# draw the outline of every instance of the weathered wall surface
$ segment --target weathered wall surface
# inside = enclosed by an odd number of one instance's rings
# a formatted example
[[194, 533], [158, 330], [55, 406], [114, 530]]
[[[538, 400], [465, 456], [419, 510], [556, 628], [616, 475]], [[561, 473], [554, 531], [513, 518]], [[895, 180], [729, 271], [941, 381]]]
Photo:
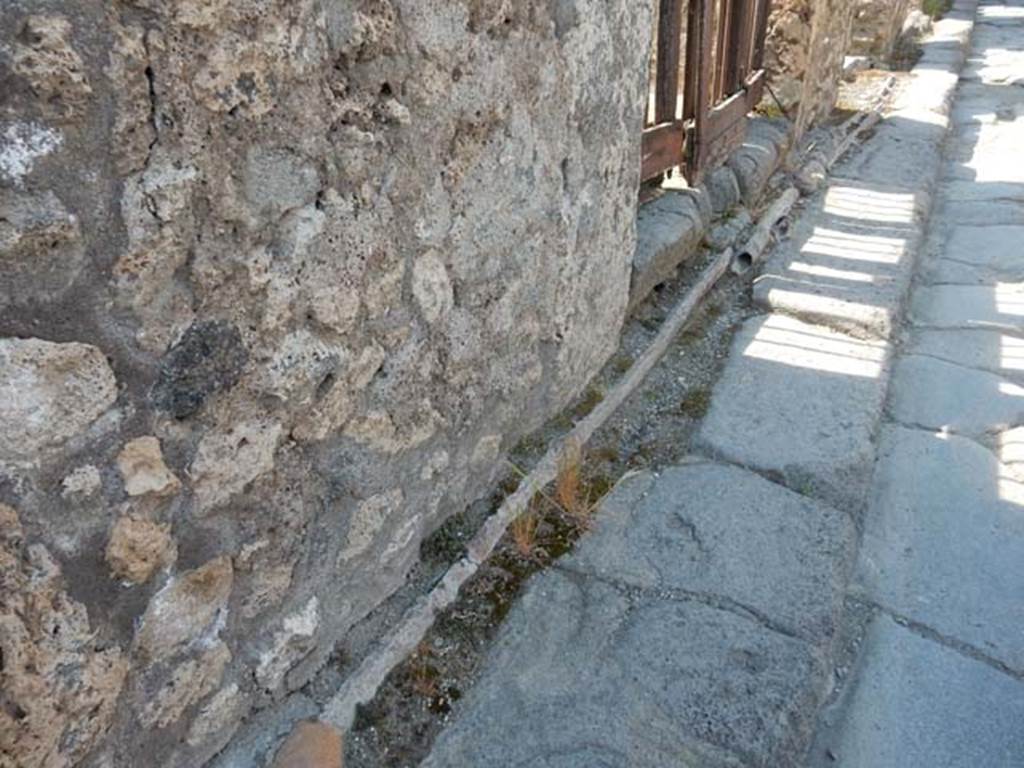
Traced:
[[851, 39], [850, 54], [868, 55], [885, 59], [891, 56], [899, 38], [903, 24], [912, 7], [910, 0], [857, 0], [855, 6]]
[[629, 286], [651, 3], [616, 0], [15, 0], [0, 7], [0, 687], [0, 766], [200, 765], [226, 742], [242, 717], [306, 681], [345, 631], [401, 583], [425, 535], [493, 483], [502, 451], [573, 397], [616, 346]]
[[855, 0], [779, 0], [772, 5], [766, 44], [766, 65], [769, 71], [769, 81], [773, 90], [794, 119], [796, 137], [800, 136], [811, 124], [828, 115], [834, 103], [842, 73], [843, 58], [849, 51]]

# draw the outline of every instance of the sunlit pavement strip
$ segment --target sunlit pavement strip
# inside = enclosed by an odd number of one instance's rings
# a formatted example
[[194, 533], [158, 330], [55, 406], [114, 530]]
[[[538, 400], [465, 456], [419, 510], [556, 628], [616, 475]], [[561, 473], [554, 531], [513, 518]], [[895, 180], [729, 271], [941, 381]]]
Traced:
[[[952, 110], [956, 74], [963, 62], [976, 4], [962, 0], [941, 24], [897, 109], [862, 152], [846, 163], [796, 224], [789, 242], [771, 258], [754, 294], [765, 312], [740, 329], [697, 442], [705, 458], [627, 480], [605, 501], [597, 524], [569, 558], [533, 579], [505, 622], [477, 680], [424, 766], [537, 766], [541, 768], [795, 766], [811, 761], [857, 768], [1024, 765], [1024, 688], [1017, 675], [1024, 661], [1024, 480], [1024, 428], [1015, 431], [1024, 370], [1024, 300], [1013, 246], [1019, 224], [1007, 207], [1019, 198], [1017, 160], [999, 168], [999, 158], [1016, 154], [1005, 119], [1024, 110], [1004, 93], [989, 103], [987, 73], [1003, 78], [1017, 65], [1008, 42], [1018, 7], [983, 5], [982, 16], [1000, 26], [968, 59], [970, 106]], [[811, 744], [819, 709], [828, 699], [844, 601], [852, 596], [883, 607], [870, 626], [860, 669]], [[892, 363], [892, 339], [901, 325], [915, 268], [924, 276], [969, 275], [962, 286], [942, 278], [915, 291], [915, 352]], [[966, 222], [943, 207], [969, 204], [981, 222]], [[945, 160], [941, 150], [952, 113], [958, 136]], [[924, 230], [934, 200], [941, 223], [940, 237]], [[857, 525], [867, 526], [859, 564], [855, 550]], [[1004, 185], [978, 191], [973, 175]], [[981, 724], [987, 699], [1001, 711]]]
[[864, 766], [982, 766], [1000, 768], [1024, 765], [1024, 426], [1024, 190], [1024, 5], [988, 2], [981, 5], [958, 100], [925, 251], [920, 256], [905, 344], [894, 364], [880, 446], [851, 595], [874, 609], [853, 677], [822, 718], [811, 765], [856, 768]]

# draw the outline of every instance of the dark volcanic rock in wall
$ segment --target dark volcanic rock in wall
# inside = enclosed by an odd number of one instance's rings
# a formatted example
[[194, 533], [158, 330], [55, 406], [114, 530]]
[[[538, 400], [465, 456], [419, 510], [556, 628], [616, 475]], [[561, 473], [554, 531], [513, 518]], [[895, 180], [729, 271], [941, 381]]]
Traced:
[[162, 362], [159, 377], [153, 391], [153, 400], [156, 407], [179, 419], [184, 419], [198, 411], [211, 394], [229, 389], [237, 383], [248, 357], [238, 329], [224, 321], [214, 320], [192, 324], [181, 338], [168, 352]]

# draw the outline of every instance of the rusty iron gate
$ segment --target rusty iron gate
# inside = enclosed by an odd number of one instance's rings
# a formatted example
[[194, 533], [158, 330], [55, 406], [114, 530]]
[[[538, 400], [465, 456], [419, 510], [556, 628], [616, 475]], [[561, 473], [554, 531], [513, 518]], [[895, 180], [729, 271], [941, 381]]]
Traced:
[[[689, 183], [698, 184], [706, 172], [725, 160], [731, 150], [742, 143], [745, 137], [746, 116], [760, 101], [764, 86], [763, 55], [770, 0], [659, 0], [658, 23], [643, 141], [642, 178], [646, 181], [657, 178], [678, 165]], [[684, 3], [685, 7], [685, 47], [683, 37]]]

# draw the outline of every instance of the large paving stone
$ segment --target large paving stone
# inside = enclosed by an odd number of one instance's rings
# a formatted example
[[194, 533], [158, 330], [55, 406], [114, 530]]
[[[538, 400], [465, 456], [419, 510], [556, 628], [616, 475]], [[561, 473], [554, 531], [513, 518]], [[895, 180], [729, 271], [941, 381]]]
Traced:
[[703, 422], [697, 440], [707, 451], [742, 465], [781, 476], [790, 487], [805, 490], [850, 513], [862, 504], [874, 456], [873, 438], [882, 410], [887, 377], [887, 346], [882, 342], [860, 340], [827, 328], [777, 314], [749, 319], [735, 337], [727, 365], [714, 391], [711, 407]]
[[931, 356], [964, 366], [990, 371], [1018, 383], [1024, 383], [1024, 338], [988, 329], [950, 330], [920, 329], [915, 332], [907, 348], [908, 352]]
[[979, 328], [1002, 329], [1020, 332], [1024, 331], [1024, 283], [1000, 283], [990, 286], [966, 285], [936, 285], [919, 287], [913, 294], [911, 304], [911, 317], [915, 324], [937, 328]]
[[971, 264], [944, 258], [936, 258], [927, 264], [921, 271], [921, 280], [926, 284], [949, 284], [989, 286], [1002, 281], [1024, 282], [1024, 261], [998, 269], [982, 265]]
[[1024, 762], [1024, 683], [942, 645], [919, 636], [882, 615], [874, 620], [867, 634], [860, 671], [849, 696], [845, 719], [836, 732], [821, 739], [821, 749], [816, 750], [811, 764], [818, 767], [855, 768], [1019, 768]]
[[737, 467], [713, 463], [696, 463], [668, 469], [656, 477], [648, 476], [628, 482], [604, 502], [597, 528], [579, 551], [564, 561], [566, 568], [603, 579], [612, 579], [645, 589], [678, 589], [747, 609], [788, 633], [796, 634], [814, 644], [827, 645], [834, 634], [855, 545], [855, 530], [846, 515]]
[[922, 271], [925, 280], [935, 283], [953, 283], [990, 285], [1000, 282], [1024, 282], [1024, 226], [1002, 225], [977, 226], [973, 225], [959, 225], [953, 227], [947, 240], [939, 251], [936, 258], [924, 264]]
[[[987, 196], [976, 199], [963, 199], [943, 196], [948, 202], [944, 209], [943, 217], [949, 222], [954, 223], [989, 225], [1017, 225], [1024, 224], [1024, 203], [1015, 199], [999, 198], [999, 189], [991, 189]], [[978, 182], [961, 182], [976, 184], [981, 187], [985, 185]], [[998, 186], [1005, 186], [1005, 182], [999, 182]], [[998, 183], [992, 183], [993, 188]]]
[[941, 634], [963, 642], [1017, 670], [1024, 672], [1024, 484], [1012, 469], [1000, 463], [993, 452], [966, 438], [900, 427], [887, 427], [882, 434], [880, 455], [859, 558], [855, 591]]
[[1015, 270], [1024, 259], [1024, 226], [975, 226], [961, 225], [953, 228], [942, 252], [943, 256], [960, 261], [997, 270]]
[[996, 430], [1002, 430], [1024, 423], [1024, 388], [996, 374], [920, 355], [911, 354], [901, 357], [894, 366], [888, 408], [891, 416], [902, 423], [936, 430], [946, 428], [955, 433], [976, 436]]
[[440, 735], [423, 768], [536, 766], [540, 768], [659, 768], [666, 765], [711, 768], [794, 765], [807, 747], [814, 705], [820, 700], [825, 675], [820, 659], [804, 642], [768, 630], [756, 621], [699, 603], [635, 594], [603, 582], [550, 569], [533, 581], [508, 617], [474, 687], [458, 706], [453, 722]]

